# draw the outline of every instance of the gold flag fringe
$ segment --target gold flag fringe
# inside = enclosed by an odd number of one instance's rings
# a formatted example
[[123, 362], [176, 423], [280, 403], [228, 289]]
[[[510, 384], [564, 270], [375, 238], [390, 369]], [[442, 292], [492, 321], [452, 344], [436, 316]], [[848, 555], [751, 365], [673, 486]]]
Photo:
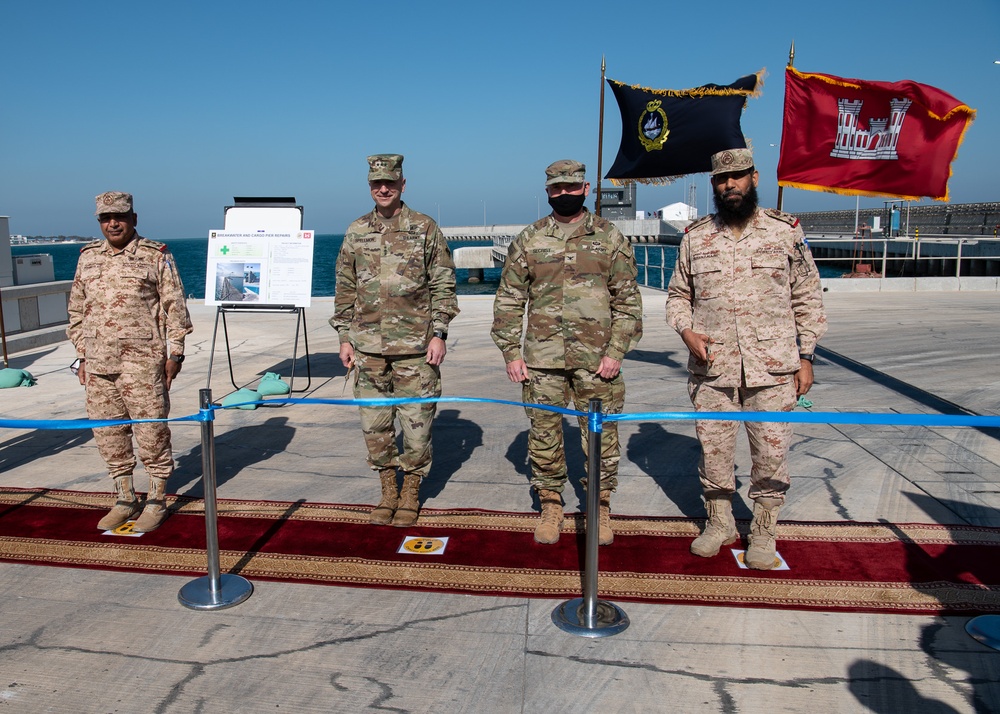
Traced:
[[637, 84], [629, 84], [608, 78], [609, 83], [619, 86], [624, 86], [634, 90], [645, 91], [656, 95], [679, 98], [699, 98], [716, 96], [734, 96], [739, 95], [755, 98], [761, 96], [767, 68], [763, 68], [754, 74], [756, 78], [754, 89], [750, 90], [735, 89], [728, 87], [720, 87], [712, 88], [703, 86], [684, 90], [658, 89], [647, 87]]
[[643, 178], [631, 179], [610, 178], [611, 183], [616, 186], [626, 186], [633, 183], [637, 183], [645, 185], [662, 186], [670, 185], [683, 176], [672, 176], [668, 177]]
[[909, 195], [881, 192], [875, 192], [856, 189], [831, 187], [819, 185], [787, 181], [778, 181], [778, 185], [783, 187], [853, 196], [858, 196], [874, 198], [893, 198], [916, 201], [924, 197], [947, 202], [949, 199], [947, 194], [943, 197]]

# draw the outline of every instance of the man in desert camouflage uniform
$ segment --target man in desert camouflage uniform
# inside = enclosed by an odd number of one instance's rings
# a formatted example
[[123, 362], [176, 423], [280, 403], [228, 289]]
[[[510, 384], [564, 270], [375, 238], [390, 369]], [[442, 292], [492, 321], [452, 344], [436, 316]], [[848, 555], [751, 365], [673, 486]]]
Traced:
[[[563, 159], [547, 167], [545, 188], [554, 212], [524, 229], [509, 247], [494, 305], [493, 339], [504, 355], [509, 380], [522, 384], [522, 402], [566, 407], [571, 397], [577, 411], [588, 411], [590, 399], [602, 399], [605, 413], [621, 413], [626, 390], [620, 369], [625, 354], [640, 340], [642, 311], [633, 253], [628, 241], [613, 224], [587, 211], [583, 204], [590, 190], [583, 163]], [[562, 493], [567, 477], [561, 413], [526, 408], [531, 424], [528, 441], [533, 487], [538, 493], [542, 514], [533, 538], [540, 543], [557, 543], [563, 521]], [[614, 541], [610, 520], [610, 494], [616, 489], [620, 449], [616, 422], [604, 423], [601, 450], [599, 541], [603, 546]], [[579, 418], [584, 453], [588, 446], [587, 419]], [[523, 354], [521, 349], [522, 323], [527, 308]]]
[[[186, 304], [183, 286], [174, 261], [166, 245], [140, 237], [136, 231], [137, 220], [131, 194], [113, 191], [96, 196], [96, 212], [105, 240], [89, 243], [81, 251], [68, 305], [69, 321], [68, 336], [74, 345], [79, 361], [78, 378], [86, 390], [87, 413], [91, 419], [166, 419], [169, 413], [169, 387], [180, 371], [184, 356], [185, 336], [193, 330]], [[174, 469], [169, 427], [162, 421], [93, 429], [96, 443], [114, 481], [118, 499], [110, 512], [97, 524], [100, 530], [113, 529], [138, 516], [133, 531], [146, 532], [157, 529], [168, 514], [165, 503], [166, 483]], [[151, 485], [143, 508], [133, 489], [133, 471], [136, 461], [132, 440], [133, 431]]]
[[[689, 394], [697, 411], [790, 411], [812, 385], [814, 348], [826, 329], [819, 274], [796, 218], [778, 211], [758, 208], [756, 189], [758, 178], [750, 149], [733, 149], [713, 154], [711, 175], [717, 212], [690, 225], [680, 245], [676, 266], [668, 286], [667, 319], [689, 348]], [[793, 433], [790, 423], [746, 423], [752, 461], [749, 497], [755, 502], [745, 562], [751, 568], [766, 570], [777, 566], [775, 546], [777, 517], [789, 485], [787, 455]], [[696, 431], [703, 450], [699, 470], [708, 517], [704, 531], [691, 545], [691, 553], [708, 558], [738, 538], [730, 500], [735, 490], [734, 457], [739, 421], [696, 421]]]
[[[445, 357], [449, 322], [458, 314], [454, 264], [446, 241], [434, 219], [412, 210], [401, 199], [406, 182], [402, 175], [403, 155], [370, 155], [368, 181], [375, 208], [349, 225], [336, 265], [335, 313], [329, 322], [339, 333], [341, 361], [348, 370], [357, 367], [354, 398], [423, 398], [441, 396], [440, 366]], [[430, 470], [432, 459], [431, 431], [437, 403], [359, 408], [370, 467], [380, 474], [382, 498], [370, 514], [370, 523], [409, 526], [417, 522], [419, 507], [419, 484]], [[403, 435], [403, 454], [397, 452], [394, 422], [398, 413]], [[397, 469], [403, 471], [403, 490], [398, 490]]]

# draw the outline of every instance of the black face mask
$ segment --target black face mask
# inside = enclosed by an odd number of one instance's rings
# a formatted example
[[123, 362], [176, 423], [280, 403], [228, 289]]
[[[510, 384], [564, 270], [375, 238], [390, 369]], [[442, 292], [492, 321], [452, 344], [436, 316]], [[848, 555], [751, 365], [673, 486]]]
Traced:
[[564, 194], [553, 197], [549, 197], [548, 202], [554, 212], [560, 216], [567, 217], [571, 217], [577, 215], [583, 207], [586, 197], [584, 194]]

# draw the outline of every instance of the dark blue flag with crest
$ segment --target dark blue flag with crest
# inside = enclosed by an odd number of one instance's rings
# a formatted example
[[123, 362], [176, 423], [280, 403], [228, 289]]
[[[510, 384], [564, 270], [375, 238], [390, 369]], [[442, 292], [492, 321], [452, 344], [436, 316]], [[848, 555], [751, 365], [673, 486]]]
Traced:
[[719, 151], [747, 147], [739, 122], [747, 97], [758, 96], [763, 83], [761, 72], [745, 76], [729, 85], [710, 84], [686, 90], [661, 90], [626, 84], [608, 79], [619, 105], [622, 119], [621, 145], [614, 163], [605, 177], [616, 183], [668, 183], [675, 178], [688, 174], [708, 172], [711, 168], [710, 157]]

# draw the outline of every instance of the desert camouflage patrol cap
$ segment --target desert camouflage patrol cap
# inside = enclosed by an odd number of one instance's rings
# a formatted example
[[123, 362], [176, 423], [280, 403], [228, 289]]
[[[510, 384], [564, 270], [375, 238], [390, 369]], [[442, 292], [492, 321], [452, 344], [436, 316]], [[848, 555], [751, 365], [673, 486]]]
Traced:
[[557, 184], [577, 184], [585, 182], [585, 165], [580, 162], [572, 160], [559, 160], [549, 165], [546, 169], [546, 186]]
[[730, 149], [716, 153], [711, 158], [711, 167], [710, 175], [714, 176], [722, 173], [737, 172], [752, 169], [754, 165], [751, 149], [745, 148], [738, 148], [736, 149]]
[[96, 208], [95, 215], [108, 214], [130, 213], [133, 212], [133, 198], [131, 194], [117, 191], [109, 191], [96, 196]]
[[404, 158], [402, 155], [390, 154], [379, 154], [367, 157], [369, 166], [368, 181], [374, 181], [383, 180], [396, 181], [402, 178], [402, 166]]

